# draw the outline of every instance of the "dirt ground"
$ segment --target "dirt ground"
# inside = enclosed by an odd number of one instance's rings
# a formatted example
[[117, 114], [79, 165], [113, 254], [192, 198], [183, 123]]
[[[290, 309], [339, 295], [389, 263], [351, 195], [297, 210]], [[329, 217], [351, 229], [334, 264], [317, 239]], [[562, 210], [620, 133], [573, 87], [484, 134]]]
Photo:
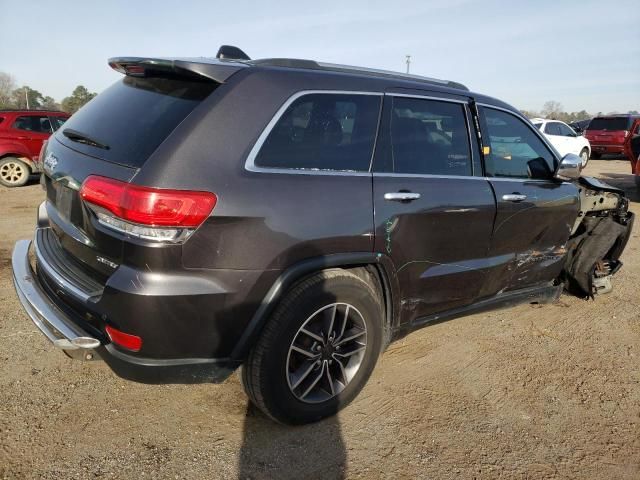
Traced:
[[[236, 375], [221, 385], [149, 386], [118, 379], [102, 362], [83, 363], [67, 359], [36, 330], [19, 305], [11, 282], [10, 253], [15, 240], [32, 236], [36, 206], [44, 195], [38, 184], [18, 189], [0, 188], [0, 478], [300, 478], [625, 478], [640, 478], [640, 265], [638, 223], [623, 257], [624, 267], [614, 278], [614, 292], [590, 302], [564, 295], [556, 305], [529, 305], [466, 317], [425, 328], [392, 345], [380, 360], [367, 387], [355, 401], [336, 418], [305, 427], [292, 428], [276, 425], [249, 406]], [[640, 202], [626, 160], [591, 160], [587, 172], [626, 189], [632, 200], [631, 209], [640, 214]]]

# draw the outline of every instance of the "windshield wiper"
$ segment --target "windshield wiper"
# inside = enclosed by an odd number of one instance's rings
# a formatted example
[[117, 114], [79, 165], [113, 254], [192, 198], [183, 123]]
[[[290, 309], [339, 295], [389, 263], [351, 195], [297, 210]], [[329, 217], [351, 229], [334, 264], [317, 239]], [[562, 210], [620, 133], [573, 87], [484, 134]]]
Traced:
[[75, 142], [84, 144], [92, 146], [98, 148], [106, 150], [110, 149], [109, 146], [94, 139], [85, 134], [69, 128], [65, 128], [62, 132], [64, 136], [71, 140]]

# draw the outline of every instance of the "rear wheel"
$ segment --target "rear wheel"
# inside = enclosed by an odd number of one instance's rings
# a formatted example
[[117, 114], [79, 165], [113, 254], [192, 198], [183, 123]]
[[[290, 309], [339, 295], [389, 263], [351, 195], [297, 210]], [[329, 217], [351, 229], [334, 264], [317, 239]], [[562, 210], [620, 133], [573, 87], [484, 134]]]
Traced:
[[593, 159], [597, 160], [601, 158], [601, 154], [597, 152], [592, 151], [590, 157], [592, 159]]
[[279, 422], [291, 424], [309, 423], [333, 415], [355, 398], [370, 376], [381, 350], [383, 311], [378, 293], [370, 282], [346, 270], [327, 270], [305, 280], [293, 287], [270, 318], [259, 340], [251, 352], [242, 370], [242, 379], [245, 390], [253, 403], [269, 416]]
[[585, 168], [588, 162], [589, 158], [589, 153], [587, 148], [583, 148], [579, 155], [581, 159], [582, 163], [582, 168]]
[[12, 157], [6, 157], [0, 160], [0, 183], [5, 186], [10, 187], [18, 187], [27, 183], [30, 174], [30, 170], [27, 164], [16, 158]]

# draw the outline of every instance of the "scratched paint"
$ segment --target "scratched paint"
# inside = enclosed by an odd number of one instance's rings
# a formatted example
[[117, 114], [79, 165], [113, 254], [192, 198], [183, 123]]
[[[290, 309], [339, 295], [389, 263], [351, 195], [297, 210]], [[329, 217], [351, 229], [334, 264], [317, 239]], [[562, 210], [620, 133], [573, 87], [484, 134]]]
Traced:
[[392, 251], [392, 243], [391, 234], [394, 227], [395, 222], [391, 220], [387, 220], [385, 224], [385, 248], [388, 254], [391, 255]]

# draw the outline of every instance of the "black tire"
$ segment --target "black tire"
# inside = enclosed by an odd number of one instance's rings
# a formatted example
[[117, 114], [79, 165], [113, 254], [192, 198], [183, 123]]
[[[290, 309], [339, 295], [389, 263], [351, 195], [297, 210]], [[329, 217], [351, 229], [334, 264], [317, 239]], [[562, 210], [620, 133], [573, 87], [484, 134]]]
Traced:
[[7, 187], [19, 187], [25, 185], [29, 179], [30, 173], [30, 169], [28, 165], [19, 159], [12, 157], [6, 157], [1, 159], [0, 160], [0, 184], [1, 184]]
[[[364, 386], [374, 368], [382, 348], [384, 314], [380, 297], [372, 283], [346, 270], [334, 269], [321, 272], [306, 279], [291, 288], [272, 315], [242, 368], [241, 376], [244, 388], [251, 401], [267, 415], [276, 421], [288, 424], [304, 424], [314, 422], [335, 414], [351, 402]], [[308, 403], [300, 399], [290, 386], [290, 378], [288, 368], [289, 349], [305, 324], [319, 312], [333, 304], [343, 305], [348, 304], [353, 307], [366, 326], [364, 353], [352, 379], [339, 385], [344, 389], [332, 397], [316, 403]], [[317, 385], [325, 381], [323, 362], [322, 372], [309, 374], [323, 379]], [[326, 365], [327, 369], [339, 367], [337, 361], [332, 368]], [[315, 363], [313, 359], [307, 362]]]
[[587, 165], [590, 157], [589, 152], [587, 148], [583, 148], [581, 151], [579, 156], [581, 157], [582, 163], [582, 169], [586, 168]]
[[640, 176], [638, 175], [634, 175], [635, 182], [636, 188], [636, 189], [640, 191]]
[[592, 151], [590, 155], [590, 158], [596, 160], [597, 160], [601, 158], [601, 154], [597, 152]]

